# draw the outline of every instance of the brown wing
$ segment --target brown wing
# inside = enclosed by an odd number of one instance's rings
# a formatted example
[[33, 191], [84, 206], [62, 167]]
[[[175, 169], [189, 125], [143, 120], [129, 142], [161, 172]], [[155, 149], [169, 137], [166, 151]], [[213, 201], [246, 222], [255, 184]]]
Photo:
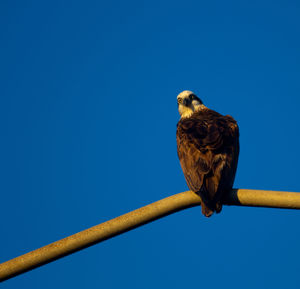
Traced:
[[236, 122], [231, 116], [223, 116], [211, 110], [207, 110], [194, 113], [192, 117], [180, 120], [177, 127], [177, 149], [179, 158], [185, 178], [190, 189], [195, 192], [199, 193], [206, 208], [203, 213], [209, 217], [215, 209], [218, 213], [221, 209], [221, 199], [223, 194], [232, 187], [236, 170], [238, 155], [238, 127]]

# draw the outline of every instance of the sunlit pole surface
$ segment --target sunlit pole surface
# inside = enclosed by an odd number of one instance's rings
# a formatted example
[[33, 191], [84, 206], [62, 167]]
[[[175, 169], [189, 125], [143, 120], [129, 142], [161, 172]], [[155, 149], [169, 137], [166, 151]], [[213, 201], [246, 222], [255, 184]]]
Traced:
[[[202, 204], [199, 196], [189, 190], [188, 191], [173, 195], [108, 221], [85, 230], [55, 242], [0, 264], [0, 281], [3, 281], [40, 266], [105, 240], [160, 218], [184, 209], [196, 206]], [[265, 207], [297, 209], [300, 209], [300, 193], [273, 191], [233, 189], [224, 204], [229, 205]]]

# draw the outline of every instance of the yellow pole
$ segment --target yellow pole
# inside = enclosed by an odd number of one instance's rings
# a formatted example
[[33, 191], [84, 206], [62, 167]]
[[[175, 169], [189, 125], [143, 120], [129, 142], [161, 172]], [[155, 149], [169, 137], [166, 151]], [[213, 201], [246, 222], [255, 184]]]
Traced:
[[[105, 240], [160, 218], [184, 209], [195, 206], [200, 205], [200, 198], [194, 193], [190, 191], [186, 191], [166, 198], [153, 203], [128, 213], [75, 234], [5, 262], [0, 265], [0, 281], [3, 281], [40, 266]], [[228, 205], [253, 206], [281, 208], [300, 209], [300, 193], [250, 190], [237, 189], [232, 191], [229, 195], [225, 203]]]
[[279, 191], [252, 190], [242, 189], [233, 189], [229, 195], [226, 204], [229, 205], [260, 207], [280, 208], [293, 209], [300, 209], [300, 193]]

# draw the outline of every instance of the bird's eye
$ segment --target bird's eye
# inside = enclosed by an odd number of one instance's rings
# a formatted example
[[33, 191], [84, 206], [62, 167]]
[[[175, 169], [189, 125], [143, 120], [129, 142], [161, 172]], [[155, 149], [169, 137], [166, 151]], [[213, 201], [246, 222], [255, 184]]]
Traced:
[[193, 100], [194, 99], [194, 95], [192, 94], [189, 96], [190, 100]]
[[182, 103], [182, 98], [178, 98], [177, 101], [178, 103]]

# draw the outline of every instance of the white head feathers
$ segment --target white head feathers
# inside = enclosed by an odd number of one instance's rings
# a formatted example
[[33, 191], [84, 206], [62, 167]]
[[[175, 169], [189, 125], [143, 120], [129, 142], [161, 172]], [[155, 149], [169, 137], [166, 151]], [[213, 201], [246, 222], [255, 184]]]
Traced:
[[186, 90], [182, 92], [177, 96], [178, 109], [182, 119], [183, 118], [190, 117], [193, 113], [202, 109], [205, 108], [205, 107], [202, 102], [192, 91]]

